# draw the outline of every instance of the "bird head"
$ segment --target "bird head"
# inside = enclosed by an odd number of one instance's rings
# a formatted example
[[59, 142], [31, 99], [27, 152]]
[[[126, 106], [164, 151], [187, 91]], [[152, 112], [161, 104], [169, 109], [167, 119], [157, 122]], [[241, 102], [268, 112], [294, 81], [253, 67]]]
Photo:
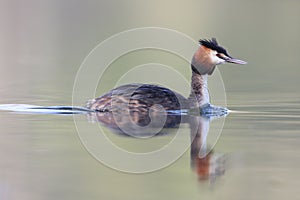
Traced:
[[202, 75], [206, 74], [211, 75], [215, 69], [216, 65], [224, 64], [225, 63], [242, 64], [247, 64], [246, 62], [232, 57], [229, 55], [224, 47], [220, 46], [215, 38], [210, 39], [212, 40], [208, 40], [204, 39], [199, 41], [200, 46], [196, 52], [195, 53], [192, 60], [192, 67], [193, 71]]

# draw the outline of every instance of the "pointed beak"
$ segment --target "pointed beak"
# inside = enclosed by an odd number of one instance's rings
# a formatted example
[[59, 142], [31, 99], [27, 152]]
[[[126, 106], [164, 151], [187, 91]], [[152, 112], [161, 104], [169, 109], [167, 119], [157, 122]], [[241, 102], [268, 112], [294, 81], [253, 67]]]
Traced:
[[234, 58], [230, 57], [232, 56], [221, 54], [217, 54], [218, 57], [222, 59], [226, 62], [229, 63], [239, 64], [243, 65], [248, 63], [246, 62], [245, 61]]
[[225, 60], [226, 62], [231, 63], [243, 65], [248, 63], [246, 62], [245, 61], [234, 58], [227, 57]]

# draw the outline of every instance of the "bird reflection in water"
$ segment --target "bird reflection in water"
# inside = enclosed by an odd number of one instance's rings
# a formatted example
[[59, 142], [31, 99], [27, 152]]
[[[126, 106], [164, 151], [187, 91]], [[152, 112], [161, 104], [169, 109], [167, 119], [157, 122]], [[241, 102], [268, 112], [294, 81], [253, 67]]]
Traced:
[[191, 162], [191, 168], [194, 170], [198, 177], [199, 181], [203, 181], [208, 180], [213, 184], [219, 176], [224, 175], [225, 171], [225, 156], [221, 153], [214, 153], [212, 149], [208, 149], [206, 142], [209, 131], [210, 122], [215, 118], [202, 116], [194, 117], [190, 117], [189, 124], [190, 124], [191, 146], [190, 150]]
[[101, 124], [116, 133], [126, 136], [141, 138], [155, 137], [164, 135], [170, 133], [170, 129], [178, 128], [183, 123], [189, 124], [191, 143], [190, 152], [191, 168], [197, 176], [199, 181], [208, 181], [213, 184], [218, 177], [222, 176], [225, 172], [225, 157], [223, 154], [212, 152], [214, 151], [207, 146], [211, 145], [206, 143], [209, 131], [210, 122], [217, 118], [224, 117], [228, 114], [222, 113], [222, 115], [213, 116], [215, 115], [205, 116], [195, 115], [187, 113], [183, 114], [175, 113], [166, 113], [162, 108], [162, 113], [152, 112], [147, 115], [134, 112], [120, 113], [104, 112], [106, 113], [96, 112], [92, 112], [87, 115], [90, 122], [96, 122]]

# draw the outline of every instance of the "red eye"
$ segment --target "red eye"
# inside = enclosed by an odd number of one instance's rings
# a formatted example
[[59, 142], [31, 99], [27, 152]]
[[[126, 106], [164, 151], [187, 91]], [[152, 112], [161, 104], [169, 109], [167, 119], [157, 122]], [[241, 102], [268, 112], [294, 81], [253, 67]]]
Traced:
[[222, 59], [223, 59], [222, 54], [218, 53], [217, 52], [216, 56]]

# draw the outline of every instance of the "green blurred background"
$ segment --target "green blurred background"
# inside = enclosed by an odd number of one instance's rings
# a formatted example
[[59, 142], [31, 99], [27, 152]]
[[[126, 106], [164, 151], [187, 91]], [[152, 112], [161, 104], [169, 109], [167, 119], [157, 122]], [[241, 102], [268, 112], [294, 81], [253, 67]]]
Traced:
[[[281, 97], [283, 92], [292, 93], [298, 90], [299, 78], [299, 66], [298, 46], [300, 42], [300, 14], [299, 10], [300, 2], [296, 0], [278, 1], [237, 1], [232, 0], [222, 1], [187, 1], [183, 2], [175, 1], [81, 1], [40, 1], [36, 0], [20, 1], [1, 1], [1, 24], [0, 41], [1, 87], [0, 92], [1, 96], [18, 96], [23, 97], [24, 92], [37, 95], [37, 99], [46, 100], [50, 97], [70, 102], [74, 78], [81, 63], [87, 54], [99, 43], [112, 35], [131, 28], [150, 26], [169, 28], [185, 33], [195, 39], [216, 37], [223, 46], [227, 47], [232, 55], [246, 60], [250, 63], [244, 67], [230, 66], [224, 66], [220, 67], [227, 91], [247, 92], [251, 91], [264, 93], [280, 91]], [[227, 96], [231, 100], [231, 94]]]

